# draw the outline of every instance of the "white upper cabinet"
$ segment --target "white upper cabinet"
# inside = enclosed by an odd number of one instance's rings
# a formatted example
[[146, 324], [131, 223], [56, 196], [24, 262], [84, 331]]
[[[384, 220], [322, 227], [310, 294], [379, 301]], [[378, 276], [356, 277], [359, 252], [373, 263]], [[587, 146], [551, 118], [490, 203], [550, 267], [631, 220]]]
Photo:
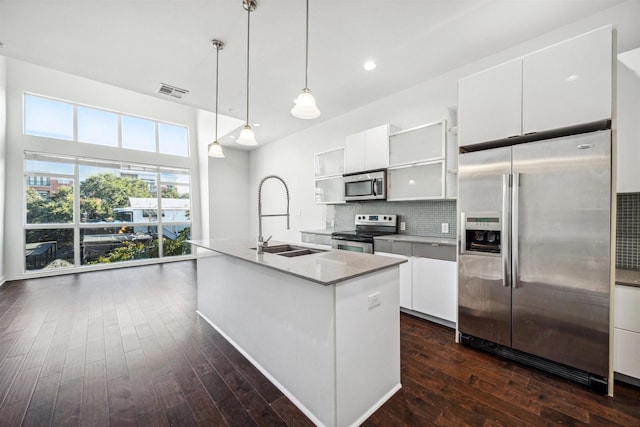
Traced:
[[344, 174], [344, 147], [315, 154], [315, 177], [317, 178], [335, 176]]
[[[617, 76], [617, 185], [617, 193], [640, 192], [640, 172], [638, 168], [638, 161], [640, 157], [640, 47], [631, 51], [618, 55]], [[637, 68], [634, 64], [636, 60], [638, 64]]]
[[612, 118], [612, 79], [613, 31], [612, 26], [606, 26], [484, 71], [461, 79], [458, 86], [459, 146], [463, 147], [485, 142], [603, 120]]
[[389, 165], [392, 166], [422, 162], [437, 159], [445, 158], [446, 143], [444, 131], [445, 126], [443, 122], [437, 122], [394, 133], [389, 136]]
[[314, 158], [315, 168], [315, 200], [316, 204], [329, 204], [344, 203], [344, 183], [342, 175], [344, 171], [344, 147], [315, 154]]
[[459, 146], [466, 146], [488, 141], [516, 136], [522, 134], [521, 121], [522, 95], [522, 59], [517, 59], [459, 80], [458, 89], [458, 121], [460, 125], [458, 134]]
[[389, 134], [390, 126], [385, 124], [359, 133], [347, 136], [345, 146], [345, 173], [355, 173], [370, 170], [387, 168], [389, 163]]
[[612, 26], [607, 26], [568, 40], [523, 57], [523, 86], [522, 90], [523, 108], [523, 133], [525, 134], [597, 121], [611, 118], [612, 96]]

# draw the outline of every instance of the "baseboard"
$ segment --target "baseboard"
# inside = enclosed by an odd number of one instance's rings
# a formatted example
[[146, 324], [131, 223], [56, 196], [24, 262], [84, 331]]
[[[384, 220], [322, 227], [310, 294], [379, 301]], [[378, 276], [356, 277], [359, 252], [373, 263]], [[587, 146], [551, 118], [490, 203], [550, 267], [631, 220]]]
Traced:
[[400, 310], [403, 313], [429, 321], [449, 328], [456, 329], [456, 323], [437, 317], [405, 308], [401, 307]]
[[614, 374], [615, 381], [616, 380], [630, 384], [637, 387], [640, 387], [640, 380], [639, 378], [635, 378], [627, 375], [616, 372]]
[[5, 284], [6, 280], [7, 279], [3, 276], [0, 276], [0, 287]]
[[277, 388], [299, 409], [317, 426], [325, 426], [309, 409], [293, 396], [293, 394], [281, 384], [265, 369], [254, 359], [247, 353], [232, 339], [203, 314], [198, 310], [195, 312], [210, 325], [230, 343], [255, 367]]
[[350, 426], [352, 427], [356, 427], [362, 424], [376, 411], [385, 403], [398, 391], [402, 388], [401, 382], [396, 385], [359, 418]]

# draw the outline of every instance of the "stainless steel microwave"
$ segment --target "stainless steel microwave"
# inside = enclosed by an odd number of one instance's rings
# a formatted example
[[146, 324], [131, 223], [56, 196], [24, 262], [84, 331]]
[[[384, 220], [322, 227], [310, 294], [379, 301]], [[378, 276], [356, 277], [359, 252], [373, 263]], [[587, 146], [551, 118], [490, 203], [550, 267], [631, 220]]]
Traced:
[[375, 170], [366, 172], [349, 174], [343, 175], [344, 179], [344, 201], [378, 200], [386, 199], [386, 170]]

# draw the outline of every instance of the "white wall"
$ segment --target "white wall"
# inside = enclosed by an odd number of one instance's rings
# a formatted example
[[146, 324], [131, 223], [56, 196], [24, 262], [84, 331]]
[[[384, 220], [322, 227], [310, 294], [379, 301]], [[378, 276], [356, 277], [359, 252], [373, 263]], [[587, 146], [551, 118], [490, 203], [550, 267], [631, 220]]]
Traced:
[[[135, 152], [131, 150], [122, 150], [90, 144], [82, 144], [24, 135], [22, 131], [22, 109], [24, 92], [28, 92], [154, 119], [188, 126], [190, 130], [191, 153], [198, 153], [196, 129], [197, 125], [196, 112], [193, 108], [83, 78], [12, 59], [7, 59], [7, 126], [6, 181], [11, 184], [6, 187], [5, 232], [4, 238], [6, 275], [7, 279], [23, 278], [24, 255], [22, 250], [15, 250], [23, 247], [24, 241], [23, 223], [24, 213], [23, 190], [23, 154], [25, 150], [100, 158], [109, 158], [131, 162], [152, 163], [190, 168], [194, 176], [191, 191], [193, 212], [200, 212], [200, 182], [197, 178], [199, 174], [197, 155], [187, 158], [179, 158], [153, 153]], [[192, 232], [194, 238], [200, 238], [202, 228], [198, 217], [194, 217]]]
[[5, 204], [6, 168], [6, 81], [6, 58], [0, 55], [0, 242], [2, 253], [0, 256], [0, 286], [5, 280], [5, 268], [4, 257], [8, 249], [6, 245], [5, 232]]
[[[478, 61], [459, 68], [406, 90], [363, 106], [344, 115], [318, 124], [305, 130], [254, 150], [250, 155], [250, 175], [249, 186], [252, 192], [256, 191], [260, 179], [267, 174], [277, 174], [284, 178], [291, 190], [292, 219], [291, 230], [286, 231], [284, 220], [279, 218], [266, 219], [264, 225], [264, 236], [273, 234], [274, 239], [286, 241], [300, 241], [299, 230], [326, 228], [326, 206], [314, 204], [313, 153], [344, 146], [345, 136], [384, 123], [390, 123], [403, 129], [443, 119], [449, 106], [457, 105], [457, 82], [460, 78], [599, 27], [612, 23], [617, 26], [619, 52], [640, 46], [640, 27], [636, 21], [640, 13], [640, 2], [631, 0], [615, 7]], [[251, 213], [250, 225], [252, 236], [257, 234], [256, 204], [254, 195], [250, 193], [249, 202]], [[266, 193], [267, 202], [274, 210], [280, 208], [284, 196], [274, 190]], [[318, 104], [322, 106], [321, 94], [316, 94]]]
[[249, 206], [247, 194], [251, 194], [249, 187], [249, 152], [224, 147], [225, 158], [221, 159], [215, 158], [208, 158], [208, 204], [210, 233], [204, 237], [217, 238], [238, 238], [243, 239], [249, 237]]

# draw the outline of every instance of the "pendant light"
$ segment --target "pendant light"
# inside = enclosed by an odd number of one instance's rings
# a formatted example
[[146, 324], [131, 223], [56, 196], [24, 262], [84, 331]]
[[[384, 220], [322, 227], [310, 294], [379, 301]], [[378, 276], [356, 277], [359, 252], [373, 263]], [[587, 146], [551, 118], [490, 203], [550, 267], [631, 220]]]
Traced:
[[221, 158], [225, 158], [222, 148], [218, 141], [218, 91], [219, 69], [218, 65], [219, 63], [219, 51], [223, 49], [224, 43], [219, 40], [214, 39], [210, 41], [212, 45], [216, 50], [216, 77], [215, 100], [215, 138], [213, 142], [209, 144], [208, 149], [208, 154], [210, 157]]
[[302, 119], [313, 119], [319, 117], [321, 113], [317, 107], [315, 99], [311, 93], [310, 89], [308, 87], [308, 55], [309, 33], [309, 0], [306, 0], [306, 38], [305, 61], [305, 87], [294, 101], [295, 106], [291, 109], [291, 113], [294, 117]]
[[249, 58], [250, 36], [250, 15], [252, 11], [254, 11], [257, 6], [256, 0], [242, 0], [243, 7], [247, 12], [247, 74], [246, 111], [246, 123], [236, 141], [241, 145], [256, 146], [257, 142], [253, 131], [249, 123]]

